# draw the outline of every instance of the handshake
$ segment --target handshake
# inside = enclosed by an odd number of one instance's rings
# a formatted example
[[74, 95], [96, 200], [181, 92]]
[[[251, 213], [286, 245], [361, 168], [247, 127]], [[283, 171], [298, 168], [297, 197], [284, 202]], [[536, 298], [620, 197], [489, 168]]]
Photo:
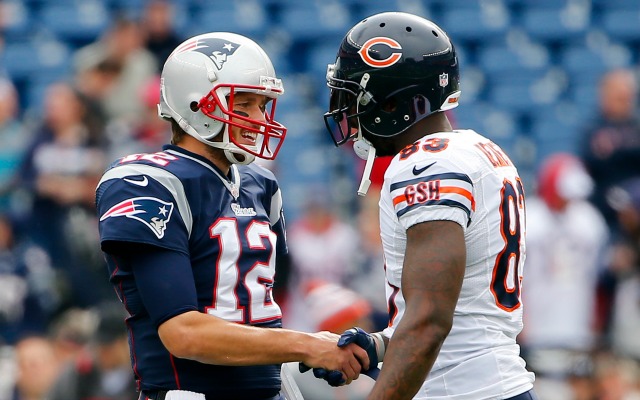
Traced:
[[[380, 370], [377, 366], [384, 354], [385, 345], [380, 334], [370, 334], [358, 327], [354, 327], [345, 331], [340, 337], [338, 343], [338, 347], [343, 347], [351, 343], [354, 343], [366, 351], [369, 359], [370, 365], [369, 369], [363, 371], [363, 373], [375, 380], [379, 376]], [[313, 368], [313, 375], [317, 378], [326, 380], [331, 386], [342, 386], [345, 382], [341, 371], [331, 370], [327, 370], [323, 368]], [[303, 373], [312, 369], [301, 362], [298, 369]]]

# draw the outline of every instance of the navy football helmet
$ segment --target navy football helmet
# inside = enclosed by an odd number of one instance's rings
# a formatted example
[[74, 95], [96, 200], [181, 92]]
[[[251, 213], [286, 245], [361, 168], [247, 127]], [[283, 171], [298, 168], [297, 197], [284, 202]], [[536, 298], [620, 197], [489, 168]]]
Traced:
[[419, 16], [400, 12], [385, 12], [366, 18], [353, 27], [345, 36], [340, 46], [335, 64], [328, 65], [326, 80], [331, 90], [329, 111], [324, 115], [325, 123], [337, 147], [352, 139], [358, 141], [371, 135], [375, 137], [392, 137], [402, 133], [414, 124], [430, 114], [454, 108], [458, 105], [459, 92], [459, 67], [455, 49], [446, 33], [434, 23]]

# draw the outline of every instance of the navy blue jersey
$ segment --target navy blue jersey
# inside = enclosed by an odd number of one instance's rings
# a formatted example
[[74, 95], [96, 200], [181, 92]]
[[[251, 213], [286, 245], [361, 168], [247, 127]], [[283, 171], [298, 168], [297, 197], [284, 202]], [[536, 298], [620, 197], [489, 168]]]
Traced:
[[[130, 336], [132, 365], [142, 390], [160, 390], [179, 389], [239, 398], [244, 393], [280, 390], [280, 365], [236, 367], [210, 365], [171, 356], [159, 339], [157, 328], [163, 322], [183, 312], [196, 310], [233, 322], [275, 328], [281, 327], [281, 310], [272, 297], [276, 256], [287, 252], [280, 190], [272, 173], [257, 165], [242, 166], [232, 165], [228, 177], [206, 159], [176, 146], [166, 145], [161, 153], [128, 155], [112, 164], [99, 183], [96, 194], [101, 244], [106, 256], [111, 281], [130, 315], [127, 320]], [[166, 262], [156, 262], [151, 269], [132, 262], [136, 249], [151, 249], [167, 253]]]

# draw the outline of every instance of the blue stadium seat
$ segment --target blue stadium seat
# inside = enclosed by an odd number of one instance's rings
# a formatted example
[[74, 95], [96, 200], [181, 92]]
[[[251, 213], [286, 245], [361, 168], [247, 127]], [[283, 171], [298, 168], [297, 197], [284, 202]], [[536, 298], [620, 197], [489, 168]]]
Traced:
[[39, 59], [34, 44], [30, 42], [19, 42], [15, 42], [7, 43], [5, 48], [0, 53], [0, 65], [13, 80], [17, 80], [24, 79], [35, 73], [38, 69], [38, 63]]
[[574, 105], [568, 104], [560, 104], [550, 113], [539, 114], [532, 120], [532, 135], [537, 146], [537, 159], [538, 163], [553, 153], [562, 151], [572, 153], [576, 153], [580, 142], [581, 125], [584, 121], [584, 112]]
[[51, 41], [17, 41], [8, 43], [2, 52], [0, 52], [0, 64], [12, 79], [17, 80], [31, 78], [43, 73], [59, 73], [61, 74], [70, 72], [70, 51], [68, 47], [62, 43]]
[[184, 30], [180, 32], [183, 37], [190, 37], [199, 34], [212, 31], [225, 31], [237, 33], [248, 36], [256, 40], [265, 34], [267, 29], [267, 16], [264, 8], [260, 7], [251, 8], [247, 10], [238, 7], [228, 8], [204, 7], [191, 18], [189, 22], [184, 26]]
[[323, 84], [326, 82], [325, 77], [328, 64], [333, 64], [336, 60], [339, 46], [341, 42], [341, 38], [335, 38], [338, 40], [324, 41], [316, 43], [309, 47], [307, 56], [305, 58], [307, 63], [305, 68], [315, 82]]
[[331, 1], [321, 5], [314, 3], [309, 3], [301, 2], [294, 6], [287, 7], [281, 11], [280, 20], [283, 29], [289, 33], [293, 42], [303, 42], [323, 38], [328, 35], [336, 35], [342, 37], [353, 24], [348, 8], [335, 1]]
[[465, 105], [477, 101], [478, 99], [482, 99], [485, 93], [486, 85], [486, 77], [484, 71], [476, 66], [469, 65], [467, 66], [461, 62], [461, 75], [460, 86], [462, 94], [460, 99], [461, 105]]
[[432, 19], [430, 8], [428, 2], [417, 0], [363, 0], [350, 0], [354, 3], [357, 2], [359, 6], [351, 8], [355, 11], [354, 18], [361, 19], [378, 13], [392, 11], [408, 12], [428, 19]]
[[490, 10], [470, 8], [456, 9], [451, 8], [443, 11], [438, 25], [444, 29], [455, 43], [462, 41], [460, 40], [486, 43], [489, 41], [497, 41], [502, 39], [510, 27], [510, 16], [505, 10], [494, 12]]
[[597, 49], [594, 49], [584, 45], [577, 44], [563, 48], [560, 53], [560, 64], [567, 72], [572, 80], [583, 82], [594, 81], [606, 71], [612, 68], [630, 66], [633, 60], [631, 51], [627, 47], [610, 44]]
[[622, 41], [631, 41], [640, 42], [640, 1], [636, 9], [608, 9], [603, 11], [601, 15], [603, 29], [611, 38]]
[[598, 106], [598, 100], [599, 96], [598, 91], [598, 77], [596, 77], [592, 80], [587, 82], [574, 82], [568, 89], [566, 98], [583, 112], [587, 115], [592, 112], [595, 112]]
[[491, 0], [483, 2], [481, 1], [457, 0], [429, 0], [428, 2], [432, 7], [443, 10], [452, 10], [473, 9], [478, 10], [482, 8], [491, 7], [504, 7], [504, 0]]
[[498, 81], [492, 83], [487, 94], [487, 101], [493, 105], [507, 112], [517, 115], [523, 115], [535, 111], [535, 101], [533, 91], [533, 83], [525, 81], [510, 81]]
[[80, 1], [73, 3], [64, 3], [46, 4], [40, 12], [39, 19], [45, 28], [49, 30], [53, 35], [59, 39], [79, 44], [85, 44], [98, 38], [101, 34], [107, 30], [111, 23], [111, 16], [104, 4], [99, 1]]
[[550, 55], [549, 51], [546, 47], [532, 43], [527, 42], [519, 46], [490, 45], [480, 47], [477, 51], [477, 64], [486, 72], [489, 77], [502, 74], [509, 73], [524, 75], [531, 73], [547, 70], [550, 65]]
[[592, 4], [596, 7], [603, 9], [619, 9], [636, 10], [640, 7], [640, 3], [636, 0], [592, 0]]
[[31, 10], [20, 0], [9, 0], [0, 5], [3, 15], [3, 21], [2, 32], [6, 41], [10, 41], [27, 39], [29, 34], [32, 33]]
[[583, 37], [587, 31], [590, 24], [590, 15], [587, 10], [577, 11], [566, 9], [557, 10], [550, 8], [528, 8], [523, 11], [522, 20], [522, 25], [526, 32], [535, 40], [547, 42], [550, 41], [560, 41], [564, 42], [574, 40]]
[[519, 125], [516, 116], [488, 102], [476, 102], [472, 104], [461, 103], [461, 105], [450, 112], [452, 121], [455, 129], [472, 129], [504, 146], [510, 147], [519, 133]]

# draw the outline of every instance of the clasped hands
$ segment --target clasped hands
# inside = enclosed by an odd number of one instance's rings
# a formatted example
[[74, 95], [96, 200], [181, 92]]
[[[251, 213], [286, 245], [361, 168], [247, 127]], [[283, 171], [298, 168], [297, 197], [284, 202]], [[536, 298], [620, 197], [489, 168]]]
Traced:
[[[379, 361], [378, 352], [374, 338], [368, 333], [359, 327], [355, 327], [345, 331], [340, 337], [337, 343], [338, 347], [344, 347], [349, 344], [354, 343], [366, 351], [369, 359], [369, 368], [361, 372], [375, 380], [377, 378], [380, 371], [377, 366]], [[341, 371], [333, 370], [327, 370], [323, 368], [311, 368], [302, 363], [299, 363], [299, 370], [304, 373], [312, 369], [315, 377], [326, 380], [330, 386], [343, 386], [346, 382]]]

